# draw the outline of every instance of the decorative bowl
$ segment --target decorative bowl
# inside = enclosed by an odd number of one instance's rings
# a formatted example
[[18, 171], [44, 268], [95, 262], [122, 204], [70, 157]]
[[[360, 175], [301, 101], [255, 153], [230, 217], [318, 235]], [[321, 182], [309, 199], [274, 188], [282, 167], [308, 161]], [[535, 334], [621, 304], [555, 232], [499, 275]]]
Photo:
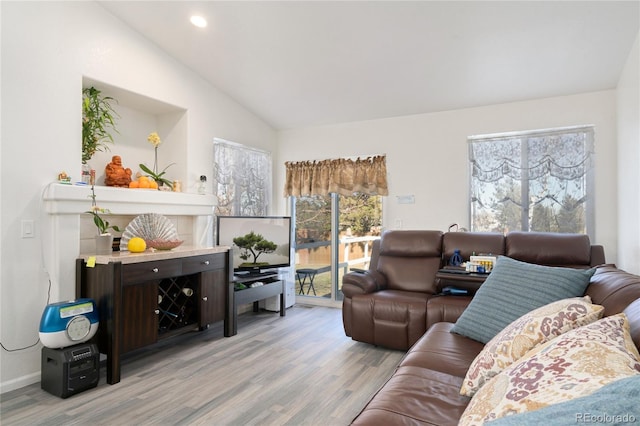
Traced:
[[146, 240], [147, 247], [156, 249], [157, 250], [170, 250], [179, 246], [183, 243], [183, 240], [167, 240], [154, 239], [150, 240]]
[[176, 228], [169, 219], [162, 215], [154, 213], [146, 213], [138, 216], [128, 224], [122, 235], [120, 243], [120, 250], [124, 251], [128, 250], [128, 243], [131, 238], [138, 237], [143, 238], [150, 248], [149, 241], [157, 241], [162, 242], [169, 241], [173, 242], [178, 240], [178, 234]]

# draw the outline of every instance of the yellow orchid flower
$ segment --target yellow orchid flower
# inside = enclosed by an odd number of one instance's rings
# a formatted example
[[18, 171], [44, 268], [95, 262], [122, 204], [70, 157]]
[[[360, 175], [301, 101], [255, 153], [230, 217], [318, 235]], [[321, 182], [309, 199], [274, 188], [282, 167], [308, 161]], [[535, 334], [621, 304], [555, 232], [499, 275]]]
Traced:
[[162, 142], [157, 132], [154, 132], [150, 133], [147, 139], [153, 146], [157, 148], [161, 143]]

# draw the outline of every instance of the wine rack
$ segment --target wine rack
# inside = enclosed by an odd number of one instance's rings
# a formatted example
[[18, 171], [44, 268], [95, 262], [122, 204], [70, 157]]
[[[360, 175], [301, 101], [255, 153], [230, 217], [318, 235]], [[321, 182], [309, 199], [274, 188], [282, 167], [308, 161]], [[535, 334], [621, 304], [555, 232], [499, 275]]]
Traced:
[[198, 323], [197, 308], [198, 298], [196, 294], [198, 285], [196, 276], [191, 275], [168, 278], [161, 281], [158, 287], [158, 306], [159, 312], [158, 329], [159, 335], [175, 330]]

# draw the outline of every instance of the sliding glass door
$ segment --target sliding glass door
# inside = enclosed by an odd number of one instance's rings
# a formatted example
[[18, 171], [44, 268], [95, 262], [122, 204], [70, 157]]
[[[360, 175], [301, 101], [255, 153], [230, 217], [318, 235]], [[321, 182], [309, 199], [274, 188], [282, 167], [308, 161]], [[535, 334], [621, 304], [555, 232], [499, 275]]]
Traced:
[[332, 259], [332, 196], [310, 196], [308, 197], [294, 197], [295, 237], [295, 263], [296, 297], [304, 296], [317, 297], [332, 299], [331, 271]]
[[353, 269], [366, 269], [369, 265], [372, 241], [380, 237], [382, 221], [381, 196], [355, 195], [347, 197], [332, 194], [328, 196], [292, 197], [292, 210], [295, 221], [295, 269], [296, 297], [305, 302], [328, 303], [342, 301], [342, 276]]

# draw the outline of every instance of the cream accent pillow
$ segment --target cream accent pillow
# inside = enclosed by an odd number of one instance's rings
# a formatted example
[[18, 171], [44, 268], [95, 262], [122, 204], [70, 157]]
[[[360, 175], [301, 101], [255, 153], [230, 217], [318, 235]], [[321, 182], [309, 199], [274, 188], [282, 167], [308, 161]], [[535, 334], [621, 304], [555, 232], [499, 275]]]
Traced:
[[475, 359], [468, 370], [460, 391], [462, 395], [471, 397], [490, 379], [526, 354], [529, 350], [558, 336], [568, 331], [591, 323], [603, 317], [604, 307], [592, 304], [589, 296], [584, 297], [564, 299], [545, 305], [526, 314], [514, 321], [492, 339]]
[[591, 394], [600, 388], [619, 379], [640, 374], [640, 355], [632, 340], [626, 315], [621, 313], [570, 331], [552, 340], [533, 349], [522, 358], [504, 370], [484, 385], [474, 396], [462, 416], [459, 425], [479, 425], [491, 420], [519, 413], [532, 411], [555, 404]]

